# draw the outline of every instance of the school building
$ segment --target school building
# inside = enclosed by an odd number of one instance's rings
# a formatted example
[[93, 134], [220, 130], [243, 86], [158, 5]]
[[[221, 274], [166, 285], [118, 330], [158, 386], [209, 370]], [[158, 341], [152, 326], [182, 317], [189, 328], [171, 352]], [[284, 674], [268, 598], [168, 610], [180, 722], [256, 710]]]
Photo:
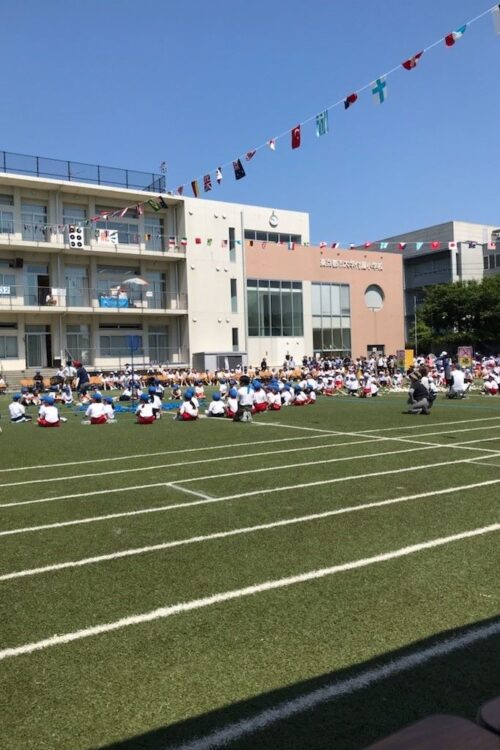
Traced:
[[281, 364], [287, 354], [297, 360], [305, 354], [365, 355], [373, 350], [391, 353], [404, 347], [403, 272], [401, 255], [378, 251], [323, 248], [310, 246], [309, 214], [270, 207], [249, 206], [171, 194], [166, 189], [165, 176], [0, 152], [0, 367], [5, 373], [55, 367], [67, 358], [79, 359], [91, 367], [115, 370], [134, 359], [138, 367], [158, 363], [178, 366], [232, 367], [238, 362], [258, 365], [264, 356], [270, 365]]

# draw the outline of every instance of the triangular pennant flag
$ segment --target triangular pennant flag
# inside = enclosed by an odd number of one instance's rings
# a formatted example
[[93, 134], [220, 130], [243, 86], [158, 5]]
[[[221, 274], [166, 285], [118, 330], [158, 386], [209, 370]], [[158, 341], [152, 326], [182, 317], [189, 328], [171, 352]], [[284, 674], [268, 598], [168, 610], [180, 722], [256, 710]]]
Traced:
[[267, 143], [268, 143], [269, 148], [274, 151], [275, 151], [276, 147], [275, 139], [269, 139]]
[[184, 186], [179, 186], [176, 191], [179, 196], [182, 196], [184, 191]]
[[440, 242], [436, 241], [432, 241], [430, 244], [431, 249], [435, 250], [440, 248]]
[[129, 209], [129, 207], [125, 207], [123, 210], [118, 213], [118, 216], [121, 218], [123, 218], [127, 213]]
[[455, 242], [448, 242], [448, 249], [457, 249], [457, 243]]
[[198, 198], [199, 196], [199, 189], [198, 182], [197, 180], [193, 180], [192, 182], [191, 180], [191, 186], [194, 197]]
[[247, 152], [245, 156], [246, 161], [250, 161], [255, 155], [256, 154], [256, 150], [251, 150]]
[[167, 209], [168, 209], [168, 205], [162, 196], [158, 196], [158, 200], [162, 208]]
[[216, 180], [219, 185], [221, 183], [223, 178], [222, 175], [222, 171], [220, 167], [218, 167], [216, 171]]
[[389, 243], [387, 242], [381, 242], [380, 245], [380, 249], [383, 250], [387, 249]]
[[386, 78], [384, 77], [376, 80], [372, 85], [373, 86], [372, 91], [373, 99], [376, 104], [384, 103], [387, 97], [387, 88]]
[[401, 242], [397, 244], [399, 245], [398, 246], [401, 251], [402, 251], [406, 248], [407, 244], [406, 242]]
[[416, 242], [416, 249], [417, 251], [421, 249], [422, 248], [424, 243], [422, 242]]
[[407, 70], [411, 70], [416, 67], [418, 62], [422, 56], [424, 52], [422, 51], [412, 57], [402, 63], [402, 67], [406, 69]]
[[497, 4], [492, 10], [492, 16], [494, 25], [495, 33], [500, 36], [500, 4]]
[[316, 115], [316, 136], [319, 137], [328, 134], [329, 130], [328, 114], [328, 110], [326, 110]]
[[296, 149], [300, 147], [301, 143], [301, 128], [300, 124], [292, 128], [291, 135], [291, 148]]
[[159, 211], [161, 208], [160, 204], [157, 202], [153, 200], [148, 200], [147, 203], [155, 212]]
[[136, 209], [136, 216], [138, 217], [144, 214], [144, 211], [143, 204], [137, 204]]
[[358, 97], [356, 93], [353, 93], [346, 97], [344, 101], [344, 107], [346, 110], [353, 104], [357, 101]]
[[246, 175], [246, 174], [239, 158], [238, 160], [233, 161], [233, 166], [235, 177], [236, 180], [243, 179]]
[[203, 179], [204, 189], [205, 192], [208, 192], [212, 190], [212, 187], [211, 178], [210, 174], [206, 174]]
[[452, 32], [445, 37], [445, 46], [449, 47], [453, 46], [457, 40], [461, 38], [467, 29], [467, 24]]

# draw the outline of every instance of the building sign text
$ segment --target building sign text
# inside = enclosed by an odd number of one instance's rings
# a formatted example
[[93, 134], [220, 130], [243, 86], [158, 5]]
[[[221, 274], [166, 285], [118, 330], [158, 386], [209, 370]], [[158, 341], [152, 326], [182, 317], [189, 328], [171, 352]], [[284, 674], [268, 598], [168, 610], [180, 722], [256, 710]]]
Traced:
[[320, 267], [335, 268], [347, 269], [362, 270], [383, 271], [383, 263], [380, 262], [353, 261], [330, 259], [320, 259]]

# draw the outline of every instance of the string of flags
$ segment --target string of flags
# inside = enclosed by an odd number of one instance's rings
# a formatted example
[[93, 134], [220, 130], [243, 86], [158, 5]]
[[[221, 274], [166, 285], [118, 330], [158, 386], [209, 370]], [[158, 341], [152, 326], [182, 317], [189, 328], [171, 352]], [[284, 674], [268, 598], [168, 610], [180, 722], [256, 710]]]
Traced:
[[[482, 13], [427, 47], [421, 50], [376, 79], [331, 105], [321, 112], [300, 122], [291, 129], [269, 139], [263, 144], [247, 151], [244, 155], [212, 170], [201, 177], [191, 181], [191, 189], [195, 198], [200, 197], [200, 181], [203, 186], [203, 190], [206, 194], [212, 190], [212, 174], [215, 174], [216, 182], [220, 185], [223, 179], [223, 169], [232, 165], [235, 180], [239, 180], [245, 177], [246, 173], [242, 163], [243, 157], [248, 163], [263, 147], [275, 152], [277, 141], [288, 135], [290, 139], [291, 150], [295, 150], [301, 147], [303, 139], [303, 126], [312, 121], [315, 123], [315, 131], [317, 138], [329, 134], [329, 124], [328, 119], [329, 111], [343, 104], [345, 110], [351, 108], [358, 100], [360, 95], [367, 90], [371, 91], [373, 101], [377, 104], [383, 104], [387, 99], [388, 93], [387, 78], [401, 68], [408, 71], [415, 69], [421, 61], [423, 56], [433, 48], [444, 43], [446, 48], [450, 48], [458, 42], [470, 26], [485, 16], [491, 14], [496, 34], [500, 36], [500, 4], [495, 4]], [[185, 185], [180, 185], [175, 192], [178, 196], [183, 196]]]

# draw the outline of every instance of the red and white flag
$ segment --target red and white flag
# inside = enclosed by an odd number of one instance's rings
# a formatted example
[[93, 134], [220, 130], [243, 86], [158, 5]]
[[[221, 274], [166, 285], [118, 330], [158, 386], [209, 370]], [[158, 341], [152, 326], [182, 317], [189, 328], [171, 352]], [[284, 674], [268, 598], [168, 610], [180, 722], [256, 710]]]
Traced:
[[326, 241], [322, 241], [319, 243], [319, 247], [321, 248], [325, 248], [327, 247], [327, 243]]
[[406, 242], [401, 242], [399, 243], [398, 244], [399, 250], [403, 251], [406, 248], [407, 244]]
[[448, 249], [457, 249], [457, 243], [455, 242], [448, 242]]
[[268, 140], [268, 145], [271, 150], [275, 151], [276, 147], [276, 144], [275, 139], [272, 139]]
[[488, 242], [487, 245], [487, 249], [490, 250], [496, 250], [496, 242]]
[[221, 183], [223, 178], [222, 175], [222, 171], [220, 167], [218, 167], [216, 171], [216, 180], [219, 185]]
[[432, 241], [430, 244], [431, 249], [436, 250], [440, 248], [440, 242], [436, 241]]
[[291, 135], [291, 148], [296, 149], [300, 147], [301, 143], [301, 129], [300, 124], [292, 128]]
[[256, 150], [251, 150], [247, 152], [245, 156], [246, 161], [250, 161], [255, 155], [256, 154]]
[[422, 56], [424, 52], [422, 51], [412, 57], [402, 63], [402, 67], [406, 69], [407, 70], [411, 70], [417, 66], [417, 64]]

